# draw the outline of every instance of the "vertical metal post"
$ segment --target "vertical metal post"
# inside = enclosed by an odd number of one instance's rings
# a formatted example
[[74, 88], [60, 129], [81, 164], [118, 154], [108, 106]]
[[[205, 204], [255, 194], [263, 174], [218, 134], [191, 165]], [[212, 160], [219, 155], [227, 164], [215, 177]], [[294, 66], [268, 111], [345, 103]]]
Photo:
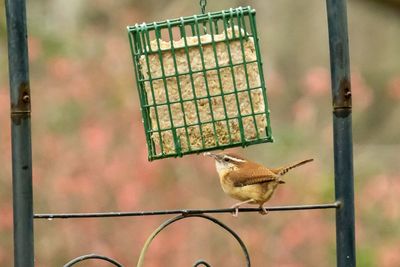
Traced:
[[346, 0], [326, 0], [327, 7], [331, 71], [333, 106], [334, 155], [335, 183], [335, 193], [336, 201], [340, 202], [340, 206], [336, 212], [336, 231], [337, 253], [337, 267], [356, 267], [355, 248], [354, 204], [353, 152], [352, 151], [352, 108], [349, 59]]
[[14, 266], [19, 267], [29, 267], [34, 266], [33, 220], [32, 171], [31, 130], [30, 111], [31, 113], [28, 61], [27, 33], [26, 20], [26, 5], [25, 0], [5, 0], [7, 25], [8, 45], [9, 75], [10, 83], [11, 113], [12, 154], [13, 186], [13, 205], [14, 239]]

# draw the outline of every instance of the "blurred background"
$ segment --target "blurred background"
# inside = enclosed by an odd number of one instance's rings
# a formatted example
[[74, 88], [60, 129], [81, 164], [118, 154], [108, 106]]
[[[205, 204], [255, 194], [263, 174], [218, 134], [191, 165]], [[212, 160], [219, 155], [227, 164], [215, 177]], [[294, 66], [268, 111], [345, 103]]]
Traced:
[[[195, 155], [182, 158], [148, 162], [146, 146], [126, 29], [127, 25], [195, 14], [200, 12], [198, 1], [121, 0], [117, 1], [41, 0], [27, 3], [32, 108], [34, 213], [125, 211], [229, 207], [236, 202], [222, 193], [213, 163], [210, 159]], [[256, 10], [271, 112], [272, 126], [275, 143], [252, 146], [237, 152], [271, 167], [310, 157], [316, 162], [295, 170], [288, 176], [286, 185], [280, 187], [268, 205], [310, 204], [334, 201], [333, 175], [332, 125], [328, 41], [325, 1], [317, 0], [244, 1], [208, 0], [207, 11], [215, 11], [241, 5], [252, 5]], [[376, 266], [387, 267], [400, 266], [400, 126], [400, 0], [352, 0], [348, 5], [353, 104], [357, 256], [358, 267]], [[228, 214], [215, 216], [237, 231], [247, 245], [254, 266], [291, 267], [336, 266], [334, 211], [271, 212], [267, 217], [256, 214], [241, 214], [237, 219]], [[168, 217], [89, 219], [35, 221], [35, 263], [40, 267], [61, 266], [74, 257], [93, 252], [113, 257], [126, 266], [134, 266], [145, 241], [152, 231]], [[213, 266], [244, 266], [244, 260], [237, 244], [224, 231], [197, 218], [176, 223], [159, 235], [150, 248], [144, 266], [191, 266], [199, 258], [205, 259]], [[3, 6], [0, 12], [0, 250], [0, 266], [12, 266], [12, 201], [9, 100], [5, 15]], [[87, 262], [78, 266], [109, 266], [98, 262]]]

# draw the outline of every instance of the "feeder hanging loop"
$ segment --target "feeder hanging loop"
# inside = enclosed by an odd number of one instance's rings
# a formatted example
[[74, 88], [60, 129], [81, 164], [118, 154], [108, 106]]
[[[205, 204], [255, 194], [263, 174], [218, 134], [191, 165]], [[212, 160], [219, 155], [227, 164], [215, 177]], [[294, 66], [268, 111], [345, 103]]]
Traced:
[[[207, 0], [200, 0], [199, 4], [200, 4], [201, 9], [201, 13], [204, 14], [205, 14], [206, 4], [207, 6]], [[207, 33], [206, 21], [204, 21], [203, 24], [203, 28], [204, 34], [208, 34]]]
[[200, 0], [199, 4], [200, 4], [202, 14], [205, 14], [205, 9], [207, 4], [207, 0]]

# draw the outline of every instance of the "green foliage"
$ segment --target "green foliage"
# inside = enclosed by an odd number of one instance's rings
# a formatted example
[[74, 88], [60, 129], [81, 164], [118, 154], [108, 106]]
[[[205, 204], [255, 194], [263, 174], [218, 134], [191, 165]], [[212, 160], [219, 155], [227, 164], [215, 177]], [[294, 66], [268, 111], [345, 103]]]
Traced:
[[357, 264], [358, 266], [369, 267], [379, 266], [379, 264], [377, 264], [376, 255], [374, 249], [374, 247], [369, 244], [360, 243], [357, 250], [356, 249], [357, 259]]
[[75, 100], [70, 100], [65, 103], [56, 106], [49, 109], [48, 122], [47, 128], [51, 131], [55, 133], [61, 133], [65, 135], [71, 134], [71, 133], [76, 131], [79, 127], [82, 121], [84, 108]]

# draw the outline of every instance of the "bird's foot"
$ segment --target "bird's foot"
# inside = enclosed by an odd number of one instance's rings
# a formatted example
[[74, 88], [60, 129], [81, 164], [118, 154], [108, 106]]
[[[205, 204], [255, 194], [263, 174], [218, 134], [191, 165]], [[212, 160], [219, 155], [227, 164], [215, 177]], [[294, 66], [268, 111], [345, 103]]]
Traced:
[[236, 205], [231, 206], [231, 209], [235, 209], [232, 211], [232, 216], [234, 217], [238, 217], [239, 209], [239, 205], [235, 204]]
[[238, 217], [239, 207], [234, 207], [234, 211], [232, 213], [233, 218], [234, 217]]
[[260, 209], [262, 209], [258, 212], [262, 215], [267, 215], [269, 212], [269, 210], [268, 210], [264, 207], [261, 205], [260, 204]]
[[231, 214], [235, 217], [238, 217], [239, 208], [241, 205], [254, 202], [254, 200], [252, 199], [251, 199], [241, 202], [234, 204], [236, 205], [231, 206], [232, 209], [234, 209], [233, 214]]

